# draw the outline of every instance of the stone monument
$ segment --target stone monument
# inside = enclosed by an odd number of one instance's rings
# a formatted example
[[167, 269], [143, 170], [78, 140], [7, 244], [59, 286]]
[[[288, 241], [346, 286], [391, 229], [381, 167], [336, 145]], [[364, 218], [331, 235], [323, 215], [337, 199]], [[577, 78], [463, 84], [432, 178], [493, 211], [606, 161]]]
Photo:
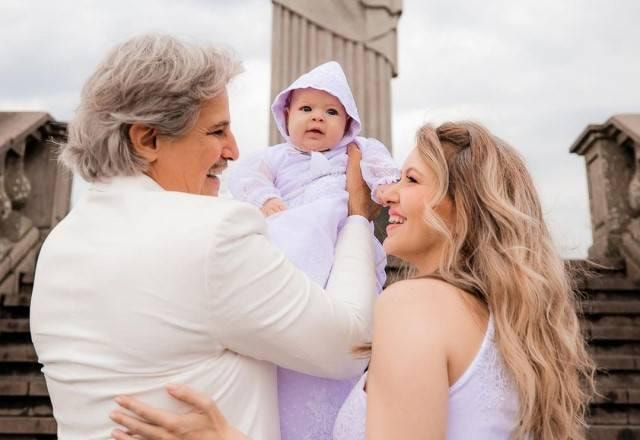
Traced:
[[640, 439], [640, 114], [617, 114], [602, 124], [591, 124], [586, 127], [571, 147], [571, 152], [584, 156], [586, 162], [593, 236], [593, 244], [589, 250], [588, 260], [597, 264], [588, 266], [594, 273], [581, 281], [582, 329], [589, 342], [589, 348], [598, 368], [596, 383], [599, 394], [590, 405], [588, 440]]
[[[271, 73], [271, 100], [298, 76], [316, 66], [330, 60], [338, 61], [343, 67], [353, 92], [359, 112], [362, 117], [363, 136], [379, 138], [391, 150], [391, 99], [390, 80], [397, 75], [397, 24], [402, 11], [402, 0], [273, 0], [273, 23]], [[269, 141], [272, 145], [282, 142], [275, 125], [271, 120]]]

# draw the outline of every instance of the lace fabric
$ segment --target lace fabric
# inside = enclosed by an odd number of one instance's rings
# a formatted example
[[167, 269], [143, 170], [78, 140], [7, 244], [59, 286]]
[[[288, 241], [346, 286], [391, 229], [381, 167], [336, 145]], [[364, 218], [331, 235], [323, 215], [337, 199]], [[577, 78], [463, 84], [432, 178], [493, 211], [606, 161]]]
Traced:
[[[508, 374], [500, 353], [495, 343], [493, 319], [491, 316], [484, 339], [476, 356], [465, 372], [449, 389], [447, 440], [508, 440], [516, 424], [518, 407], [518, 402], [515, 386]], [[333, 432], [333, 440], [364, 440], [367, 397], [363, 388], [366, 378], [366, 373], [355, 386], [345, 401], [337, 416]]]

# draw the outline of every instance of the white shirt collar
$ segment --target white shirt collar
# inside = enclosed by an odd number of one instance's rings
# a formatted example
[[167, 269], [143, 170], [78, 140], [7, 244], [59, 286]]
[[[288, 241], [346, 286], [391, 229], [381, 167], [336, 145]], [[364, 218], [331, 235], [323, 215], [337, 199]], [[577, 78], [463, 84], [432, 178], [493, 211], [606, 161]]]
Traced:
[[133, 176], [117, 176], [103, 180], [99, 182], [95, 182], [90, 185], [89, 191], [97, 191], [101, 192], [120, 191], [126, 192], [131, 191], [165, 191], [157, 182], [147, 175], [141, 173], [141, 174]]

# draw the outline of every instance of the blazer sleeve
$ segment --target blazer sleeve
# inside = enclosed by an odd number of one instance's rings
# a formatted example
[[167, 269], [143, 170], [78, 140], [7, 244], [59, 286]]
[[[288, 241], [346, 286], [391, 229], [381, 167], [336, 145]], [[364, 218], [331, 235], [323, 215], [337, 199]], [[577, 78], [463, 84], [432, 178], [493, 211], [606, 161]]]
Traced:
[[238, 353], [312, 375], [337, 379], [350, 378], [362, 373], [367, 360], [356, 359], [351, 350], [355, 347], [370, 341], [372, 312], [376, 294], [375, 256], [369, 223], [362, 217], [353, 216], [348, 218], [337, 240], [334, 266], [326, 290], [317, 285], [285, 258], [284, 254], [265, 236], [266, 224], [257, 210], [245, 204], [246, 209], [237, 209], [222, 222], [210, 249], [207, 276], [216, 337], [227, 348]]

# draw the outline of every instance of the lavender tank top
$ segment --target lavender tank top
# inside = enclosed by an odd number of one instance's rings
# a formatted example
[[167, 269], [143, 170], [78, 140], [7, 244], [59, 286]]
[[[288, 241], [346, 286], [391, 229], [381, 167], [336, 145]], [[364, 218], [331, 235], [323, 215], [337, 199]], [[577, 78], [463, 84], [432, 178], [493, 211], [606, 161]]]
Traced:
[[[519, 403], [516, 389], [508, 374], [500, 353], [495, 343], [493, 317], [490, 316], [488, 327], [479, 351], [465, 372], [449, 389], [449, 395], [446, 440], [507, 440], [516, 426]], [[366, 395], [364, 388], [366, 372], [356, 384], [343, 405], [338, 414], [333, 431], [333, 440], [365, 440]]]

